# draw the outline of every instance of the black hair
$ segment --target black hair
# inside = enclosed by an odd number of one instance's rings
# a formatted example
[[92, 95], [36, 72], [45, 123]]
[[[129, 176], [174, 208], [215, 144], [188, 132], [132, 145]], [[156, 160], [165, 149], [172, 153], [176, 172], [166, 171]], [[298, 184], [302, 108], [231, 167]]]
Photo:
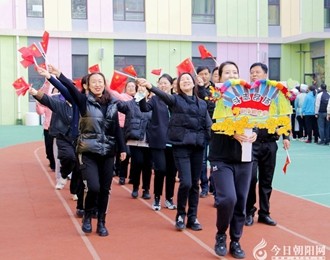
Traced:
[[165, 78], [169, 81], [171, 85], [173, 84], [173, 80], [175, 80], [168, 74], [165, 73], [159, 77], [158, 81], [163, 78]]
[[193, 95], [198, 96], [197, 94], [197, 90], [195, 80], [193, 76], [189, 73], [187, 72], [183, 72], [185, 73], [180, 74], [178, 78], [177, 85], [177, 93], [183, 95], [181, 94], [185, 94], [180, 88], [180, 82], [183, 75], [190, 75], [192, 79], [194, 86], [193, 91]]
[[265, 73], [267, 74], [268, 72], [268, 68], [266, 64], [259, 62], [255, 62], [257, 63], [253, 63], [250, 67], [250, 70], [255, 67], [260, 66]]
[[196, 72], [197, 74], [204, 70], [208, 70], [209, 73], [211, 73], [210, 68], [206, 66], [198, 66], [196, 70]]
[[215, 71], [219, 70], [219, 66], [216, 66], [212, 71], [211, 75], [212, 74], [213, 75]]
[[226, 65], [232, 65], [236, 67], [238, 73], [239, 75], [239, 69], [236, 63], [235, 63], [231, 61], [226, 61], [222, 63], [221, 63], [219, 67], [219, 79], [220, 79], [222, 75], [223, 69]]
[[327, 85], [324, 83], [323, 82], [320, 86], [320, 87], [322, 90], [326, 90], [327, 89]]

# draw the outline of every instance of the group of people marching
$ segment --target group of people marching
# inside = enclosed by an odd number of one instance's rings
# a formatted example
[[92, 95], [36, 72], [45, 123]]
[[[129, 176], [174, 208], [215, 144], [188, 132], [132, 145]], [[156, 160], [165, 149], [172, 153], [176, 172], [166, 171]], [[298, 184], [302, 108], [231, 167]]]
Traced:
[[[142, 199], [150, 199], [150, 185], [153, 169], [154, 175], [154, 185], [152, 210], [161, 210], [162, 205], [171, 210], [176, 210], [175, 227], [178, 231], [189, 228], [195, 231], [202, 230], [202, 226], [197, 217], [199, 198], [207, 197], [209, 192], [213, 193], [217, 212], [215, 253], [220, 256], [227, 255], [227, 229], [230, 237], [229, 251], [234, 258], [245, 258], [245, 253], [241, 248], [240, 241], [244, 225], [252, 225], [255, 211], [257, 172], [262, 163], [267, 163], [269, 170], [259, 172], [259, 194], [262, 199], [260, 206], [258, 221], [268, 225], [277, 225], [270, 217], [269, 206], [275, 163], [278, 136], [264, 134], [262, 139], [258, 139], [259, 132], [256, 128], [251, 135], [237, 134], [230, 136], [211, 131], [213, 113], [215, 106], [213, 102], [205, 101], [205, 97], [209, 96], [213, 82], [222, 83], [230, 79], [239, 79], [239, 66], [228, 60], [212, 71], [206, 67], [198, 67], [196, 76], [186, 73], [179, 74], [174, 85], [174, 79], [168, 74], [161, 75], [155, 87], [143, 77], [127, 83], [123, 94], [108, 88], [104, 75], [99, 72], [89, 74], [82, 78], [82, 90], [77, 89], [76, 85], [54, 66], [49, 65], [47, 70], [39, 67], [36, 71], [60, 92], [55, 96], [41, 90], [30, 88], [29, 93], [52, 111], [51, 135], [55, 137], [55, 144], [60, 167], [56, 188], [62, 189], [70, 173], [72, 173], [70, 192], [77, 196], [77, 215], [82, 217], [82, 230], [86, 233], [92, 233], [92, 218], [97, 217], [97, 233], [101, 236], [107, 236], [108, 232], [105, 223], [112, 180], [115, 172], [119, 179], [119, 183], [123, 185], [128, 177], [133, 187], [131, 197], [138, 198], [140, 185], [142, 187]], [[260, 160], [255, 156], [248, 162], [241, 162], [242, 142], [258, 143], [268, 157]], [[251, 81], [267, 78], [267, 65], [256, 63], [250, 67]], [[177, 174], [179, 179], [176, 204], [173, 199]], [[285, 149], [289, 148], [288, 138], [283, 138], [285, 142]], [[260, 69], [262, 74], [256, 76], [255, 68]], [[165, 182], [165, 195], [162, 204], [163, 187]], [[51, 167], [55, 169], [55, 164], [50, 161]], [[251, 208], [248, 213], [247, 202]], [[210, 181], [208, 174], [210, 169]], [[253, 186], [251, 180], [255, 182]]]

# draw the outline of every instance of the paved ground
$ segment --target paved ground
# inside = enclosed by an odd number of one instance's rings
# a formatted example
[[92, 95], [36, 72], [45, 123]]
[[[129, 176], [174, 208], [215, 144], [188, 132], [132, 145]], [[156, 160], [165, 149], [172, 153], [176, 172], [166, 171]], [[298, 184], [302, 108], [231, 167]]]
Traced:
[[[203, 231], [195, 232], [188, 230], [179, 233], [173, 228], [175, 212], [166, 209], [156, 212], [151, 210], [151, 201], [130, 198], [131, 185], [119, 186], [116, 177], [112, 185], [110, 209], [107, 219], [107, 226], [110, 232], [109, 237], [101, 238], [93, 232], [90, 236], [82, 233], [80, 228], [81, 220], [75, 217], [75, 203], [71, 199], [68, 187], [60, 191], [54, 189], [54, 173], [48, 170], [42, 139], [42, 128], [21, 126], [5, 127], [0, 126], [0, 194], [0, 204], [2, 211], [0, 218], [0, 259], [148, 259], [217, 259], [213, 252], [215, 229], [215, 210], [212, 206], [214, 199], [210, 196], [200, 200], [199, 219], [203, 226]], [[274, 182], [275, 190], [272, 195], [271, 204], [272, 217], [280, 223], [275, 227], [271, 227], [257, 223], [251, 227], [246, 227], [241, 242], [248, 259], [289, 259], [300, 256], [300, 259], [330, 259], [330, 209], [329, 205], [330, 177], [328, 168], [330, 151], [330, 147], [293, 141], [290, 153], [292, 161], [285, 176], [281, 171], [286, 154], [280, 148], [278, 154], [278, 165]], [[224, 259], [233, 259], [228, 255]], [[11, 139], [14, 145], [9, 145]]]

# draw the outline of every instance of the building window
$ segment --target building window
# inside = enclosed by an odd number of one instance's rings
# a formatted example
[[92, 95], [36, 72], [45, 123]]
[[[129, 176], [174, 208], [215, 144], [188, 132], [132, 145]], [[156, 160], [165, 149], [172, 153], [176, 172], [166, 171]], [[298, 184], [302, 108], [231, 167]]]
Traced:
[[203, 24], [215, 24], [215, 0], [193, 0], [192, 3], [192, 23]]
[[279, 26], [280, 24], [280, 0], [268, 0], [268, 25], [271, 26]]
[[78, 55], [74, 54], [76, 55], [72, 55], [72, 79], [76, 80], [81, 78], [87, 74], [88, 74], [88, 55]]
[[113, 19], [117, 21], [144, 21], [145, 19], [145, 1], [143, 0], [113, 0]]
[[73, 0], [71, 1], [72, 19], [87, 19], [87, 0]]
[[115, 70], [119, 70], [120, 71], [125, 67], [132, 65], [137, 73], [138, 77], [146, 78], [146, 58], [143, 56], [115, 56], [114, 59], [114, 64]]
[[330, 28], [330, 0], [324, 0], [324, 27], [326, 28]]
[[316, 58], [312, 59], [313, 68], [313, 72], [315, 83], [318, 87], [323, 83], [325, 82], [325, 64], [324, 57], [320, 57], [322, 58]]
[[42, 18], [44, 17], [43, 2], [43, 0], [27, 0], [26, 3], [27, 13], [27, 17]]
[[[196, 70], [199, 66], [207, 66], [210, 70], [211, 71], [217, 66], [214, 60], [212, 59], [202, 59], [199, 57], [194, 57], [193, 56], [192, 61]], [[216, 59], [215, 56], [214, 58]]]
[[268, 72], [269, 79], [273, 80], [280, 81], [280, 58], [269, 58], [269, 74]]

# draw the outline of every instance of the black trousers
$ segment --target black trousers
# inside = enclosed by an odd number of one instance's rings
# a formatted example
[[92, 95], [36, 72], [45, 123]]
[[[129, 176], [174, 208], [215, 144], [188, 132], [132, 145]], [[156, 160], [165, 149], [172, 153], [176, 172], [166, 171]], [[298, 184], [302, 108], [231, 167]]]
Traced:
[[209, 180], [207, 174], [207, 166], [208, 148], [208, 144], [206, 141], [205, 143], [203, 157], [203, 161], [201, 173], [200, 182], [201, 192], [208, 194], [209, 190]]
[[258, 191], [259, 195], [259, 210], [258, 214], [261, 216], [266, 216], [270, 215], [270, 199], [272, 191], [272, 184], [276, 163], [276, 155], [278, 148], [276, 141], [266, 142], [261, 142], [257, 141], [253, 143], [253, 163], [251, 183], [246, 207], [246, 211], [248, 215], [253, 215], [257, 208], [254, 206], [256, 202], [256, 185], [259, 180], [259, 187]]
[[217, 220], [216, 225], [218, 234], [225, 234], [230, 225], [230, 240], [238, 242], [241, 237], [245, 220], [245, 208], [251, 179], [252, 167], [252, 162], [248, 162], [231, 164], [220, 162], [210, 161], [213, 181], [216, 194], [215, 199], [215, 204], [217, 207]]
[[129, 146], [130, 151], [131, 155], [131, 160], [130, 175], [133, 186], [133, 189], [138, 189], [140, 185], [140, 184], [141, 172], [142, 174], [142, 189], [144, 190], [148, 190], [150, 189], [150, 185], [152, 170], [152, 165], [150, 148], [146, 147], [136, 146]]
[[[202, 168], [204, 147], [188, 146], [173, 146], [173, 154], [180, 181], [177, 198], [177, 219], [179, 215], [184, 217], [187, 215], [189, 221], [193, 221], [197, 218], [197, 214], [199, 199], [199, 182]], [[188, 211], [185, 210], [188, 202]]]
[[68, 176], [74, 169], [77, 165], [77, 161], [74, 144], [72, 139], [68, 137], [61, 136], [57, 136], [56, 138], [56, 142], [58, 150], [58, 158], [60, 161], [61, 165], [60, 170], [62, 178], [67, 178]]
[[82, 164], [80, 167], [82, 175], [87, 192], [85, 199], [84, 204], [85, 211], [89, 212], [93, 211], [98, 210], [99, 214], [106, 214], [109, 200], [109, 194], [111, 186], [113, 176], [113, 172], [114, 156], [102, 156], [98, 154], [90, 153], [83, 153], [82, 156]]
[[176, 170], [175, 164], [173, 162], [174, 160], [172, 147], [166, 147], [166, 149], [151, 149], [152, 158], [153, 162], [155, 176], [154, 177], [154, 191], [155, 197], [159, 197], [162, 195], [165, 177], [166, 177], [165, 194], [167, 201], [173, 198], [174, 193]]
[[53, 145], [54, 137], [50, 135], [48, 130], [44, 129], [43, 134], [44, 132], [44, 141], [45, 145], [46, 157], [49, 161], [49, 164], [50, 168], [54, 170], [55, 168], [55, 160], [53, 150]]
[[304, 120], [306, 128], [306, 135], [308, 138], [308, 140], [312, 142], [312, 138], [314, 135], [314, 140], [316, 144], [318, 141], [319, 133], [318, 129], [317, 118], [316, 119], [315, 115], [305, 115], [304, 118]]

